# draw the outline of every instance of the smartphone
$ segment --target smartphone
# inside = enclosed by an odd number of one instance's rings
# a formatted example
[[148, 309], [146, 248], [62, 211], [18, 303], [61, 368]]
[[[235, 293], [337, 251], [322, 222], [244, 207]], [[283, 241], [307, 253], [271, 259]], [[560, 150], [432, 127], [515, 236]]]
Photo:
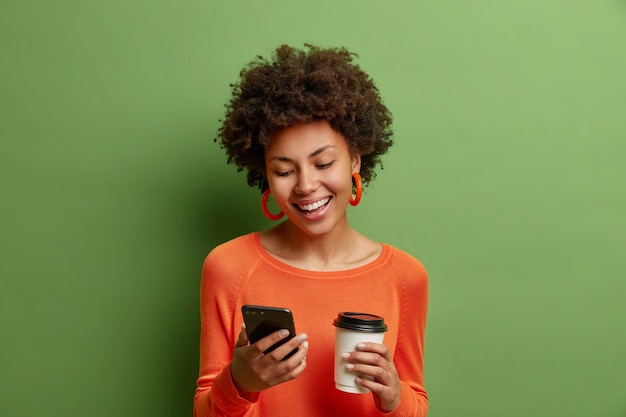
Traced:
[[[281, 340], [262, 353], [267, 354], [291, 339], [296, 335], [294, 322], [292, 312], [287, 308], [251, 305], [243, 305], [242, 312], [249, 340], [251, 344], [281, 329], [287, 329], [291, 333], [287, 337]], [[296, 353], [298, 349], [295, 349], [282, 359], [283, 361]]]

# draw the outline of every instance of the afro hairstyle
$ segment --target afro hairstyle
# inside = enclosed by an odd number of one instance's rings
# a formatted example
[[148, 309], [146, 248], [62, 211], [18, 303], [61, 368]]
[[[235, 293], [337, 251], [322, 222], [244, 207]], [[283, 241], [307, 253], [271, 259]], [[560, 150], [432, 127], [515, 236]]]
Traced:
[[361, 177], [364, 185], [376, 176], [375, 167], [382, 164], [380, 158], [392, 144], [392, 115], [382, 101], [377, 88], [370, 77], [353, 61], [357, 55], [344, 48], [320, 48], [306, 43], [301, 50], [284, 44], [276, 49], [270, 60], [260, 56], [241, 69], [239, 81], [230, 85], [232, 94], [230, 101], [225, 105], [226, 112], [215, 140], [226, 151], [228, 164], [235, 163], [239, 172], [246, 170], [248, 184], [263, 190], [267, 188], [264, 153], [273, 135], [282, 128], [318, 120], [327, 120], [332, 128], [345, 138], [351, 151], [361, 155]]

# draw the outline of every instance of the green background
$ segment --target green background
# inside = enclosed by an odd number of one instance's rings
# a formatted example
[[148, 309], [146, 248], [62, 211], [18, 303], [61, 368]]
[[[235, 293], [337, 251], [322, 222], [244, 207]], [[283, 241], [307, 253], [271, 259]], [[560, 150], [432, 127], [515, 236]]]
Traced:
[[430, 304], [425, 367], [432, 417], [495, 416], [626, 417], [626, 310], [624, 306], [626, 234], [626, 2], [615, 0], [574, 0], [314, 1], [29, 1], [0, 1], [0, 247], [0, 416], [191, 416], [197, 366], [199, 273], [203, 258], [213, 246], [234, 236], [269, 226], [259, 210], [259, 192], [249, 188], [213, 141], [232, 83], [245, 63], [283, 43], [346, 46], [360, 55], [359, 64], [373, 76], [395, 117], [395, 144], [384, 162], [385, 168], [349, 214], [353, 226], [375, 239], [392, 243], [421, 259], [430, 272]]

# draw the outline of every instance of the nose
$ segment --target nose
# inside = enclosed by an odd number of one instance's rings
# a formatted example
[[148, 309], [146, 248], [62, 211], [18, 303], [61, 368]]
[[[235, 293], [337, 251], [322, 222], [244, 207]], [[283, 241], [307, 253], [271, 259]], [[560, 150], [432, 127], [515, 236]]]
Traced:
[[298, 180], [295, 189], [295, 193], [304, 195], [309, 194], [318, 189], [319, 183], [313, 171], [304, 169], [306, 170], [301, 170], [298, 174]]

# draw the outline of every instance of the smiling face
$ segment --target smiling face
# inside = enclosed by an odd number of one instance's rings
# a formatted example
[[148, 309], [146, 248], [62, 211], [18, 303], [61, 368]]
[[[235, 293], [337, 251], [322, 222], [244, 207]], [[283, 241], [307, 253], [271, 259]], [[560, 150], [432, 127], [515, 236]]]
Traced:
[[273, 198], [292, 223], [305, 233], [312, 236], [323, 235], [342, 227], [347, 227], [346, 208], [352, 192], [352, 173], [360, 171], [360, 155], [351, 154], [347, 143], [343, 136], [332, 129], [327, 121], [316, 121], [309, 124], [299, 124], [283, 129], [273, 136], [265, 152], [266, 174]]

